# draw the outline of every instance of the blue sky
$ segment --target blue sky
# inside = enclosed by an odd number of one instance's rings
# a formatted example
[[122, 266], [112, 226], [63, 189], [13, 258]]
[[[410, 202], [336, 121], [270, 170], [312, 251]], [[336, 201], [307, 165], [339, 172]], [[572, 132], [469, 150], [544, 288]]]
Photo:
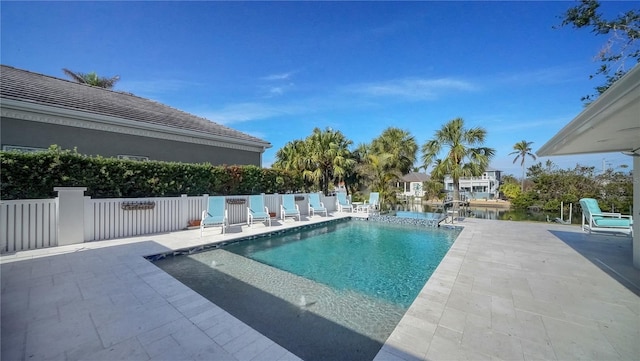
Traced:
[[[356, 145], [370, 142], [391, 125], [411, 132], [420, 146], [433, 137], [435, 130], [453, 118], [462, 117], [468, 127], [481, 126], [487, 130], [487, 145], [497, 150], [492, 167], [520, 177], [520, 163], [513, 164], [513, 145], [520, 140], [532, 141], [535, 152], [584, 108], [580, 97], [591, 93], [601, 79], [588, 80], [598, 65], [593, 59], [607, 40], [586, 30], [553, 29], [572, 2], [148, 2], [1, 2], [1, 63], [23, 69], [66, 79], [61, 68], [121, 77], [115, 88], [149, 98], [264, 139], [273, 145], [263, 156], [263, 166], [270, 166], [278, 149], [291, 140], [306, 138], [315, 127], [339, 130]], [[585, 165], [616, 167], [630, 164], [630, 158], [618, 153], [548, 158], [563, 168]], [[609, 15], [631, 9], [631, 2], [605, 2], [601, 9]]]

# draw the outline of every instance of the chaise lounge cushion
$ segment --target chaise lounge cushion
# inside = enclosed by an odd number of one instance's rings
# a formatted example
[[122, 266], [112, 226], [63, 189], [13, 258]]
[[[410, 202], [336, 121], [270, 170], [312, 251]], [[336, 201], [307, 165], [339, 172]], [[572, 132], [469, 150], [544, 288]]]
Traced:
[[622, 227], [626, 228], [630, 227], [631, 224], [630, 219], [622, 218], [607, 218], [597, 217], [593, 216], [593, 221], [597, 226], [602, 227]]

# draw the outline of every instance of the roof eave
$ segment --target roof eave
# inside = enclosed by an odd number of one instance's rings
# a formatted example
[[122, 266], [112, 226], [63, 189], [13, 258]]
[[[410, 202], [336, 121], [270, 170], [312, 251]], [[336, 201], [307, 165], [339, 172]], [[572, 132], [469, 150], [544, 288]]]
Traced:
[[626, 146], [619, 144], [614, 144], [605, 149], [593, 147], [589, 149], [584, 148], [579, 150], [569, 147], [570, 143], [574, 142], [586, 132], [601, 124], [607, 120], [611, 114], [617, 111], [621, 103], [624, 106], [634, 106], [634, 92], [638, 92], [640, 88], [640, 65], [637, 65], [626, 74], [593, 102], [587, 106], [584, 110], [563, 128], [535, 153], [540, 156], [567, 155], [623, 151], [630, 150]]
[[0, 100], [0, 108], [9, 109], [67, 118], [103, 124], [109, 124], [138, 129], [146, 131], [157, 132], [207, 140], [227, 143], [250, 147], [259, 148], [263, 152], [272, 146], [269, 142], [258, 142], [213, 134], [163, 125], [137, 121], [100, 114], [82, 111], [32, 102], [28, 101], [24, 101], [2, 97]]

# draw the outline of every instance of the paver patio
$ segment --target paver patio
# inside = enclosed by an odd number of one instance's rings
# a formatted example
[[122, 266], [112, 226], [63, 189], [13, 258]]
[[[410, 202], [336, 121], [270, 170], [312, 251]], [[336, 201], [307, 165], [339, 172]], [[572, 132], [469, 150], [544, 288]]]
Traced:
[[[590, 236], [581, 232], [579, 227], [548, 224], [467, 219], [461, 223], [465, 228], [449, 252], [377, 356], [375, 360], [423, 360], [480, 359], [513, 360], [547, 359], [634, 360], [640, 355], [640, 271], [631, 266], [631, 239], [617, 236]], [[205, 230], [205, 238], [199, 238], [199, 230], [186, 231], [22, 252], [0, 257], [1, 287], [1, 355], [2, 360], [278, 360], [294, 360], [299, 358], [254, 330], [145, 260], [142, 256], [260, 233], [270, 229], [257, 225], [248, 230], [231, 227], [226, 235], [219, 235], [215, 228]], [[287, 221], [275, 229], [322, 221], [325, 217], [314, 217], [301, 222]], [[333, 218], [348, 215], [336, 213]]]

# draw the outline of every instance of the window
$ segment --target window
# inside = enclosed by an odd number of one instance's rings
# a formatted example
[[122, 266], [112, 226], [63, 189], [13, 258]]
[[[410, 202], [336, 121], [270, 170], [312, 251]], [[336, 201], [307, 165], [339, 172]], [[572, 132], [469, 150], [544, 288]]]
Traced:
[[27, 153], [32, 152], [46, 151], [46, 149], [45, 148], [27, 147], [23, 146], [3, 145], [2, 148], [3, 151], [18, 151]]
[[122, 159], [138, 161], [147, 161], [150, 159], [146, 156], [142, 156], [126, 155], [118, 155], [117, 157], [118, 159]]

